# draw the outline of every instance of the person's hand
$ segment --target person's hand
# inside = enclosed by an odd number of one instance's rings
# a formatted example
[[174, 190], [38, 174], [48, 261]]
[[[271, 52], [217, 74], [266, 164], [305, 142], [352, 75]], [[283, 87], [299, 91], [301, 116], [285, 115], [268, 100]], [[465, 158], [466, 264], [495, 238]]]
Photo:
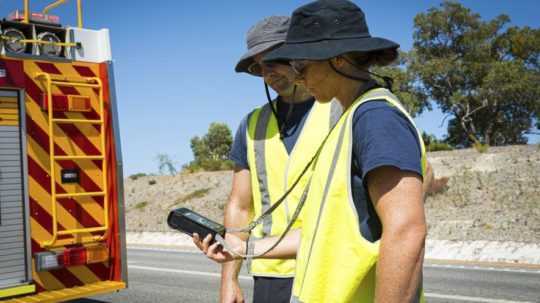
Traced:
[[208, 234], [202, 241], [197, 233], [193, 233], [193, 241], [196, 246], [209, 258], [214, 261], [220, 263], [228, 262], [237, 259], [241, 259], [237, 255], [245, 252], [245, 247], [246, 243], [238, 237], [229, 233], [226, 237], [226, 240], [229, 247], [234, 250], [235, 254], [232, 253], [223, 248], [217, 241], [210, 246], [210, 242], [212, 239], [212, 235]]
[[244, 299], [243, 294], [237, 279], [229, 279], [225, 280], [222, 280], [221, 291], [221, 303], [245, 303]]

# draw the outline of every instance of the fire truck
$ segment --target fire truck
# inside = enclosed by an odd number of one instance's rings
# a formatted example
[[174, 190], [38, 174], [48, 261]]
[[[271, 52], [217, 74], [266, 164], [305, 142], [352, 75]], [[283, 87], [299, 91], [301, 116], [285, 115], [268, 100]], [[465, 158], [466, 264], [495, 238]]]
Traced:
[[77, 26], [62, 26], [58, 16], [49, 14], [50, 10], [62, 4], [66, 0], [54, 1], [39, 12], [31, 12], [29, 0], [23, 0], [21, 9], [0, 20], [0, 302], [57, 302], [117, 291], [126, 287], [127, 277], [122, 166], [112, 61], [108, 29], [92, 30], [83, 27], [81, 0], [76, 0]]

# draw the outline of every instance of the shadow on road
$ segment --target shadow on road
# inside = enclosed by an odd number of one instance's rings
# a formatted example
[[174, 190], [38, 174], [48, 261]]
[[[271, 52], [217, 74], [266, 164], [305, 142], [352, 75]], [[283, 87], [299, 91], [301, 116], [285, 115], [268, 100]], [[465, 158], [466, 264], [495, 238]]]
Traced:
[[65, 303], [109, 303], [106, 301], [104, 301], [92, 299], [78, 299], [76, 300], [68, 301]]

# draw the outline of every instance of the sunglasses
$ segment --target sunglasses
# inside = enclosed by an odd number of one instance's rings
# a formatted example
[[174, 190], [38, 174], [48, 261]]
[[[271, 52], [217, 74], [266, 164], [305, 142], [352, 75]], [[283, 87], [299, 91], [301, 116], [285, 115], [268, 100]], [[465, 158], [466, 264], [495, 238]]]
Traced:
[[261, 76], [263, 72], [263, 70], [268, 71], [274, 70], [279, 64], [280, 63], [261, 63], [253, 62], [247, 69], [249, 73], [256, 75]]
[[291, 60], [289, 63], [292, 69], [296, 76], [296, 79], [299, 80], [303, 80], [304, 78], [304, 74], [308, 65], [309, 65], [309, 61], [307, 60]]

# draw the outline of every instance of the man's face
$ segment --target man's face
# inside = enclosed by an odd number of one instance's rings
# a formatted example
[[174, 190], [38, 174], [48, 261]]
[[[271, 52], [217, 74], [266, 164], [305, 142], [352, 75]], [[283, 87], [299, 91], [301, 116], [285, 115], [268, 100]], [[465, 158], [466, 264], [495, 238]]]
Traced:
[[289, 96], [293, 94], [294, 88], [294, 82], [295, 76], [290, 66], [282, 64], [272, 63], [263, 63], [262, 58], [266, 53], [261, 53], [254, 57], [254, 60], [257, 65], [264, 80], [267, 84], [281, 96]]

